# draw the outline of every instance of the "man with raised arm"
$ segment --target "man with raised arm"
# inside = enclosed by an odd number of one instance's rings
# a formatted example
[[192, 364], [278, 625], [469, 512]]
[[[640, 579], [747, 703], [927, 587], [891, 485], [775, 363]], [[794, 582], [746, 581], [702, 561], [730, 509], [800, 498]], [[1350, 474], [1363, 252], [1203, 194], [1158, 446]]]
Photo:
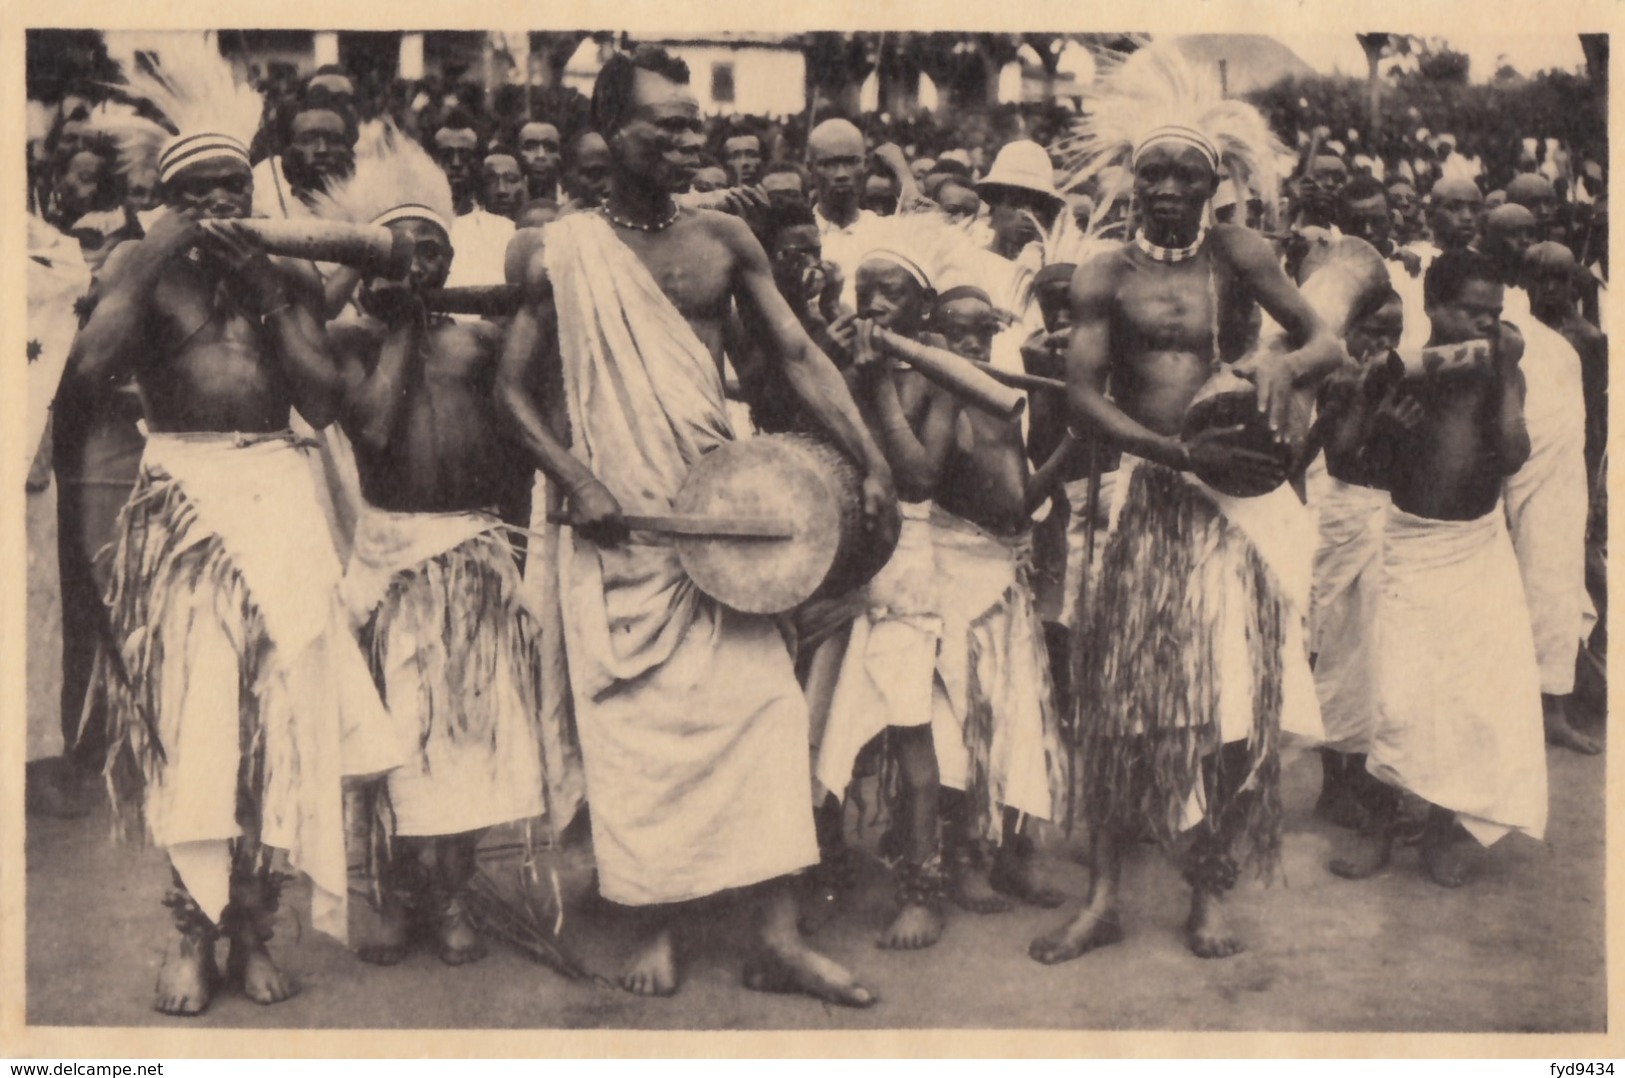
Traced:
[[578, 757], [557, 705], [565, 695], [562, 648], [522, 600], [518, 560], [500, 509], [522, 500], [529, 477], [497, 422], [493, 389], [502, 332], [488, 321], [458, 322], [426, 312], [421, 294], [444, 284], [453, 256], [449, 238], [452, 198], [446, 178], [417, 143], [387, 128], [374, 153], [359, 158], [352, 178], [334, 185], [316, 204], [322, 217], [387, 227], [414, 255], [405, 281], [367, 280], [359, 297], [366, 319], [332, 330], [346, 391], [340, 421], [354, 441], [363, 501], [342, 591], [350, 626], [361, 640], [384, 703], [416, 747], [410, 759], [386, 777], [388, 811], [369, 814], [392, 823], [377, 870], [379, 923], [356, 950], [361, 959], [383, 965], [400, 962], [413, 940], [413, 914], [440, 960], [453, 966], [481, 959], [486, 950], [472, 923], [467, 899], [480, 837], [490, 827], [546, 815], [557, 832], [579, 808]]
[[732, 308], [758, 321], [809, 413], [864, 472], [863, 505], [869, 528], [895, 536], [897, 512], [890, 468], [865, 429], [841, 377], [805, 334], [777, 289], [761, 246], [737, 217], [678, 206], [671, 197], [681, 174], [683, 137], [700, 123], [685, 64], [655, 47], [612, 57], [597, 76], [592, 118], [614, 161], [609, 197], [598, 210], [565, 216], [547, 227], [525, 273], [532, 302], [511, 324], [498, 381], [499, 402], [515, 432], [568, 502], [573, 526], [560, 540], [557, 572], [602, 894], [645, 913], [648, 934], [619, 979], [634, 994], [669, 995], [679, 984], [671, 905], [735, 889], [755, 886], [757, 922], [743, 981], [754, 990], [804, 992], [842, 1005], [867, 1006], [876, 998], [840, 966], [801, 943], [788, 875], [816, 863], [806, 705], [774, 620], [730, 611], [693, 589], [670, 546], [630, 542], [622, 513], [665, 513], [701, 454], [731, 442], [721, 375], [724, 328]]
[[[1186, 413], [1197, 393], [1223, 365], [1254, 385], [1260, 417], [1283, 439], [1287, 416], [1340, 358], [1341, 348], [1282, 271], [1265, 239], [1241, 226], [1204, 226], [1223, 165], [1237, 181], [1273, 191], [1277, 144], [1258, 112], [1206, 85], [1175, 51], [1154, 46], [1134, 54], [1089, 101], [1078, 144], [1086, 172], [1127, 160], [1140, 215], [1128, 243], [1083, 261], [1072, 282], [1073, 321], [1067, 377], [1074, 426], [1124, 454], [1099, 584], [1078, 616], [1080, 644], [1074, 682], [1082, 806], [1092, 834], [1092, 881], [1087, 904], [1069, 923], [1033, 941], [1030, 954], [1041, 963], [1060, 962], [1122, 939], [1118, 891], [1122, 854], [1137, 835], [1148, 834], [1178, 853], [1192, 891], [1186, 930], [1189, 948], [1200, 957], [1224, 957], [1244, 948], [1223, 917], [1221, 899], [1247, 860], [1266, 870], [1276, 861], [1280, 842], [1279, 739], [1283, 725], [1318, 734], [1318, 715], [1302, 636], [1314, 535], [1306, 511], [1285, 481], [1282, 456], [1237, 446], [1234, 427], [1182, 435]], [[1249, 354], [1253, 305], [1261, 305], [1287, 332], [1287, 350]], [[1249, 498], [1223, 494], [1193, 474], [1231, 479], [1271, 493]]]
[[153, 842], [166, 848], [177, 886], [166, 899], [180, 932], [159, 970], [154, 1007], [167, 1014], [194, 1015], [206, 1008], [220, 983], [213, 943], [223, 933], [231, 943], [226, 979], [259, 1004], [284, 1000], [295, 990], [265, 949], [285, 873], [273, 870], [273, 848], [313, 880], [315, 927], [343, 939], [347, 889], [341, 775], [383, 772], [403, 757], [358, 649], [335, 614], [340, 565], [313, 486], [306, 445], [288, 430], [294, 408], [318, 430], [336, 416], [340, 384], [321, 323], [322, 287], [308, 264], [270, 259], [237, 220], [249, 216], [253, 189], [247, 146], [260, 119], [260, 96], [233, 76], [212, 35], [173, 35], [152, 68], [126, 71], [131, 91], [161, 109], [178, 133], [134, 117], [122, 134], [127, 153], [153, 152], [167, 211], [141, 240], [120, 245], [104, 268], [100, 297], [69, 359], [71, 376], [90, 391], [109, 389], [133, 371], [149, 431], [137, 486], [121, 517], [108, 600], [112, 633], [101, 660], [109, 729], [108, 781], [116, 809], [140, 813]]

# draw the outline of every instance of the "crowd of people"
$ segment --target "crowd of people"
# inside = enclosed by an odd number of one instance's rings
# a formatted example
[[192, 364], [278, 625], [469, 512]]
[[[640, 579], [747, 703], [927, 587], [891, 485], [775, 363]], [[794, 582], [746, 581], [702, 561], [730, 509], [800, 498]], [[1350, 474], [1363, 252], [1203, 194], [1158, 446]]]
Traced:
[[[423, 946], [454, 965], [486, 953], [471, 895], [487, 830], [518, 822], [558, 840], [585, 814], [601, 897], [636, 912], [640, 938], [619, 980], [630, 993], [668, 995], [681, 983], [674, 933], [695, 899], [743, 891], [756, 906], [744, 984], [866, 1007], [875, 995], [808, 941], [846, 906], [855, 872], [854, 789], [877, 781], [897, 904], [877, 942], [890, 950], [937, 945], [953, 915], [1066, 903], [1044, 880], [1046, 825], [1087, 832], [1091, 883], [1082, 907], [1028, 949], [1052, 964], [1122, 940], [1123, 858], [1150, 839], [1178, 862], [1191, 892], [1186, 941], [1204, 959], [1241, 951], [1224, 902], [1245, 871], [1272, 876], [1281, 848], [1283, 746], [1317, 746], [1325, 771], [1316, 811], [1350, 833], [1330, 872], [1366, 879], [1410, 843], [1435, 884], [1467, 883], [1470, 847], [1546, 828], [1546, 742], [1582, 754], [1602, 751], [1570, 711], [1599, 675], [1607, 378], [1604, 174], [1538, 139], [1513, 175], [1489, 175], [1445, 135], [1428, 154], [1364, 155], [1322, 129], [1281, 134], [1162, 44], [1107, 64], [1076, 118], [1032, 136], [966, 147], [942, 121], [892, 142], [873, 123], [745, 124], [701, 119], [683, 62], [649, 45], [608, 59], [586, 107], [494, 124], [454, 100], [419, 93], [404, 117], [380, 116], [341, 67], [324, 67], [268, 96], [224, 60], [212, 35], [177, 34], [157, 52], [117, 56], [123, 80], [107, 102], [67, 101], [30, 154], [30, 557], [53, 560], [55, 591], [30, 594], [32, 649], [54, 642], [42, 612], [60, 608], [60, 651], [30, 665], [60, 676], [59, 706], [30, 719], [30, 759], [61, 755], [104, 771], [115, 815], [167, 851], [176, 931], [157, 981], [157, 1010], [197, 1015], [226, 984], [265, 1004], [295, 991], [267, 946], [288, 872], [310, 877], [314, 925], [381, 965]], [[744, 438], [813, 437], [847, 461], [865, 542], [889, 557], [867, 583], [771, 617], [734, 610], [698, 590], [656, 525], [701, 457]], [[335, 262], [294, 257], [257, 222], [308, 222], [310, 235], [389, 236]], [[29, 770], [33, 810], [76, 811], [45, 762]], [[1026, 408], [995, 410], [960, 384], [982, 378], [1018, 390]]]

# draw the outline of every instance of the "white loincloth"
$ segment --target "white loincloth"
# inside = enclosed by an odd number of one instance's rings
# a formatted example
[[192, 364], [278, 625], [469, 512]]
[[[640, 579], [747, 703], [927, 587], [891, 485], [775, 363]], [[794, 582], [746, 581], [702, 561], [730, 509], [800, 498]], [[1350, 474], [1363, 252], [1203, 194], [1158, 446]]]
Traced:
[[[817, 850], [812, 821], [807, 708], [782, 637], [772, 619], [730, 611], [698, 592], [682, 571], [673, 547], [648, 536], [618, 548], [600, 548], [573, 532], [559, 543], [559, 588], [602, 894], [628, 906], [677, 902], [775, 878], [815, 863]], [[718, 363], [637, 258], [598, 214], [576, 214], [547, 225], [546, 262], [554, 290], [573, 452], [613, 493], [627, 513], [666, 513], [698, 456], [731, 440]]]
[[1311, 486], [1311, 503], [1319, 523], [1319, 543], [1314, 560], [1310, 618], [1310, 649], [1316, 656], [1313, 674], [1325, 731], [1326, 747], [1355, 754], [1366, 751], [1374, 721], [1373, 678], [1373, 635], [1384, 522], [1390, 499], [1386, 492], [1336, 480], [1321, 469], [1322, 479]]
[[[1088, 553], [1088, 494], [1089, 482], [1087, 478], [1065, 482], [1069, 511], [1066, 534], [1066, 561], [1060, 622], [1070, 630], [1075, 630], [1077, 623], [1077, 606], [1083, 583], [1083, 567]], [[1091, 584], [1098, 569], [1108, 528], [1118, 474], [1115, 470], [1101, 474], [1095, 516], [1094, 564], [1090, 566]]]
[[525, 604], [514, 552], [496, 518], [486, 513], [398, 513], [367, 505], [359, 522], [353, 554], [341, 590], [351, 626], [367, 644], [373, 676], [394, 719], [415, 748], [408, 761], [387, 776], [396, 833], [404, 835], [454, 834], [545, 815], [556, 833], [569, 823], [582, 802], [579, 753], [571, 730], [545, 726], [540, 697], [545, 680], [565, 678], [565, 670], [546, 667], [538, 622]]
[[1456, 813], [1469, 832], [1487, 846], [1514, 829], [1541, 839], [1547, 819], [1546, 761], [1538, 672], [1514, 554], [1500, 507], [1473, 521], [1430, 521], [1390, 506], [1386, 519], [1377, 628], [1376, 725], [1366, 768], [1379, 779]]
[[888, 727], [917, 727], [932, 722], [938, 652], [942, 631], [940, 573], [933, 552], [930, 502], [900, 502], [901, 526], [896, 552], [866, 588], [866, 611], [853, 620], [817, 752], [815, 776], [823, 788], [844, 797], [857, 757], [865, 745]]
[[1504, 317], [1521, 331], [1526, 345], [1521, 365], [1526, 380], [1525, 417], [1531, 448], [1529, 460], [1503, 484], [1506, 514], [1521, 572], [1540, 669], [1542, 693], [1560, 696], [1573, 692], [1576, 661], [1585, 630], [1588, 599], [1585, 584], [1585, 535], [1590, 495], [1584, 456], [1585, 408], [1579, 355], [1562, 336], [1530, 315], [1526, 291], [1508, 287]]
[[285, 432], [271, 435], [149, 434], [137, 488], [122, 515], [109, 601], [112, 626], [131, 685], [103, 665], [112, 734], [108, 772], [116, 804], [140, 803], [151, 840], [161, 846], [228, 841], [242, 836], [238, 796], [247, 793], [263, 845], [286, 850], [293, 867], [311, 876], [314, 925], [343, 940], [347, 889], [341, 777], [381, 773], [401, 763], [405, 755], [336, 601], [340, 569], [312, 487], [307, 451]]
[[1009, 808], [1046, 821], [1055, 818], [1055, 802], [1064, 794], [1065, 770], [1052, 694], [1047, 651], [1028, 580], [1031, 554], [1030, 534], [1003, 538], [936, 506], [931, 513], [932, 540], [942, 580], [942, 642], [936, 669], [946, 692], [938, 694], [931, 722], [942, 786], [981, 794], [975, 807], [990, 837], [999, 833], [999, 808]]

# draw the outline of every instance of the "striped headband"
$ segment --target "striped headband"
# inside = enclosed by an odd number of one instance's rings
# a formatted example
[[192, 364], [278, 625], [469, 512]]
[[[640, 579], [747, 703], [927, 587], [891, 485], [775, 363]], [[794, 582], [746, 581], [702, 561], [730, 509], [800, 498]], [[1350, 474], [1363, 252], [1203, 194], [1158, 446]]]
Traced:
[[176, 136], [165, 143], [158, 157], [157, 164], [160, 182], [168, 182], [183, 169], [206, 160], [221, 158], [231, 158], [251, 167], [248, 149], [241, 141], [229, 135], [210, 132], [201, 132], [196, 134]]
[[1131, 160], [1131, 168], [1137, 166], [1141, 157], [1151, 146], [1164, 143], [1172, 143], [1199, 149], [1216, 173], [1220, 168], [1220, 156], [1217, 146], [1204, 132], [1192, 126], [1181, 124], [1166, 124], [1154, 128], [1141, 139], [1134, 149]]
[[893, 248], [880, 247], [869, 251], [862, 257], [862, 262], [876, 260], [889, 262], [902, 268], [924, 288], [929, 289], [933, 287], [926, 271], [911, 257]]
[[938, 296], [936, 303], [941, 306], [959, 299], [970, 298], [978, 299], [992, 306], [992, 300], [989, 294], [982, 288], [972, 285], [965, 285], [961, 284], [947, 289]]
[[386, 210], [371, 221], [373, 225], [386, 226], [396, 221], [410, 219], [426, 220], [437, 225], [449, 235], [450, 231], [449, 225], [442, 216], [428, 206], [408, 203]]

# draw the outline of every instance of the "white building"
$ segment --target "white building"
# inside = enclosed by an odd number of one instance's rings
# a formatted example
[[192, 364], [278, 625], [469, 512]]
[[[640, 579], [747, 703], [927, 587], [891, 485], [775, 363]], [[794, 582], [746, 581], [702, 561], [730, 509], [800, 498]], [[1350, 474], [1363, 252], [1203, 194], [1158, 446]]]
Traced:
[[[806, 63], [800, 42], [784, 35], [745, 33], [723, 33], [700, 38], [642, 38], [639, 42], [660, 46], [689, 65], [692, 89], [698, 100], [702, 114], [746, 114], [787, 115], [803, 111], [806, 106]], [[563, 83], [588, 95], [610, 47], [587, 39], [566, 65]]]

